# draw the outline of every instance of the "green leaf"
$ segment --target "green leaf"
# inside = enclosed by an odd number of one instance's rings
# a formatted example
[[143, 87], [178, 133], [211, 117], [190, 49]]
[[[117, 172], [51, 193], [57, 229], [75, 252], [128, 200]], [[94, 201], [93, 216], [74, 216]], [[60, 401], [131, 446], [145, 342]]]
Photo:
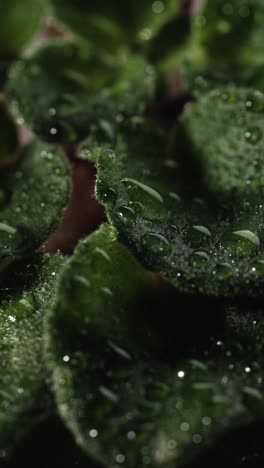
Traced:
[[133, 56], [121, 63], [115, 62], [108, 62], [93, 52], [83, 42], [66, 42], [52, 43], [36, 51], [32, 56], [21, 61], [13, 68], [9, 89], [14, 99], [18, 112], [22, 114], [26, 122], [36, 133], [49, 142], [72, 143], [81, 140], [87, 136], [92, 125], [100, 120], [122, 119], [126, 115], [130, 115], [143, 110], [145, 105], [153, 96], [155, 89], [155, 81], [153, 69], [141, 57]]
[[177, 0], [166, 0], [162, 1], [144, 0], [139, 3], [132, 0], [123, 1], [119, 0], [112, 1], [106, 0], [99, 0], [92, 2], [88, 2], [84, 0], [51, 0], [55, 8], [55, 13], [61, 21], [70, 27], [76, 33], [89, 41], [97, 50], [101, 49], [116, 53], [119, 50], [125, 50], [129, 47], [136, 46], [145, 46], [162, 28], [167, 22], [177, 14], [180, 2]]
[[25, 148], [14, 171], [0, 171], [0, 259], [7, 256], [27, 254], [36, 248], [52, 234], [58, 225], [69, 197], [70, 189], [70, 181], [69, 168], [66, 160], [59, 150], [55, 148], [40, 142], [34, 142]]
[[[4, 101], [0, 95], [0, 127], [1, 131], [0, 146], [0, 166], [4, 162], [8, 162], [16, 157], [18, 148], [18, 136], [16, 126], [12, 118], [9, 113], [8, 109]], [[0, 197], [0, 206], [1, 204], [1, 195]]]
[[260, 198], [264, 188], [264, 166], [262, 162], [262, 156], [264, 149], [264, 94], [248, 89], [222, 86], [221, 89], [207, 93], [191, 106], [182, 119], [180, 124], [176, 130], [175, 141], [176, 151], [182, 152], [181, 158], [192, 156], [198, 165], [205, 185], [212, 192], [224, 196], [237, 196], [241, 197], [250, 195]]
[[[201, 139], [204, 131], [207, 148], [224, 135], [229, 158], [238, 161], [236, 143], [232, 153], [233, 135], [241, 132], [239, 145], [241, 164], [251, 169], [248, 176], [252, 175], [252, 193], [249, 191], [240, 198], [226, 197], [218, 199], [215, 194], [206, 189], [193, 161], [185, 158], [193, 148], [187, 147], [184, 131], [177, 137], [174, 152], [179, 159], [173, 159], [171, 153], [166, 151], [167, 138], [145, 121], [137, 118], [113, 131], [111, 138], [100, 130], [86, 141], [80, 149], [81, 157], [93, 159], [97, 166], [97, 198], [105, 206], [109, 220], [118, 229], [120, 238], [133, 252], [148, 269], [160, 272], [178, 288], [189, 292], [198, 291], [211, 295], [237, 295], [241, 294], [254, 295], [263, 290], [263, 209], [261, 192], [254, 190], [254, 183], [259, 188], [258, 177], [261, 172], [261, 153], [259, 143], [254, 154], [255, 145], [246, 140], [245, 134], [250, 128], [239, 127], [245, 113], [249, 112], [253, 123], [255, 119], [254, 114], [258, 110], [252, 105], [251, 112], [246, 109], [246, 99], [244, 113], [236, 115], [234, 106], [238, 105], [239, 113], [241, 109], [240, 104], [222, 103], [227, 108], [219, 118], [225, 120], [230, 108], [234, 108], [234, 121], [228, 120], [226, 128], [217, 124], [218, 115], [215, 111], [222, 97], [212, 93], [211, 99], [215, 101], [214, 113], [207, 116], [207, 127], [201, 128]], [[256, 100], [256, 106], [262, 105], [262, 96]], [[247, 154], [255, 155], [255, 159], [248, 161]], [[196, 125], [204, 126], [204, 117]], [[255, 169], [254, 160], [259, 163], [259, 169]], [[186, 116], [182, 124], [184, 129], [184, 122], [191, 117]], [[261, 112], [258, 116], [261, 126]], [[239, 176], [236, 184], [239, 188]]]
[[21, 50], [32, 38], [38, 30], [43, 20], [43, 15], [47, 3], [46, 0], [1, 0], [0, 7], [1, 26], [0, 29], [0, 57], [15, 57]]
[[[214, 444], [220, 435], [241, 425], [249, 423], [264, 417], [263, 384], [263, 343], [261, 339], [264, 325], [262, 310], [241, 315], [233, 310], [218, 317], [216, 304], [211, 305], [205, 320], [197, 311], [197, 299], [193, 301], [192, 308], [186, 299], [175, 296], [172, 292], [153, 291], [148, 276], [118, 241], [114, 229], [106, 226], [99, 232], [80, 244], [60, 277], [56, 302], [45, 323], [48, 361], [53, 371], [54, 388], [60, 414], [84, 450], [105, 466], [115, 468], [121, 464], [129, 468], [146, 465], [173, 468], [192, 458], [203, 449]], [[183, 346], [184, 341], [190, 333], [190, 320], [195, 327], [195, 346], [192, 339]], [[185, 321], [180, 312], [184, 303]], [[210, 309], [213, 305], [214, 311], [213, 317]]]
[[230, 81], [235, 81], [243, 85], [251, 86], [264, 92], [263, 73], [263, 51], [264, 32], [263, 28], [264, 14], [263, 5], [261, 0], [235, 0], [229, 3], [225, 3], [220, 0], [211, 1], [207, 0], [202, 8], [194, 18], [193, 37], [190, 48], [186, 55], [190, 54], [189, 61], [191, 74], [193, 75], [200, 70], [200, 75], [210, 76], [213, 69], [214, 73], [226, 74]]
[[0, 384], [0, 451], [6, 450], [34, 425], [46, 415], [51, 405], [51, 399], [46, 384], [47, 372], [43, 356], [43, 317], [54, 298], [54, 280], [64, 260], [58, 255], [40, 255], [18, 262], [14, 263], [1, 273], [0, 280], [0, 359], [1, 363]]

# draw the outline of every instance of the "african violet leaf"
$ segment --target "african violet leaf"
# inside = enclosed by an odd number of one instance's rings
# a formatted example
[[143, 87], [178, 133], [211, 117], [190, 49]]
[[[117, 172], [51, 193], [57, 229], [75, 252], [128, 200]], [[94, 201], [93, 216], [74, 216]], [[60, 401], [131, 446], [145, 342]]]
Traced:
[[38, 30], [43, 19], [43, 14], [48, 1], [44, 0], [1, 0], [0, 5], [0, 16], [1, 20], [0, 35], [0, 57], [5, 58], [9, 57], [11, 58], [16, 57], [21, 50], [31, 39]]
[[[45, 334], [47, 341], [47, 358], [53, 373], [54, 388], [60, 414], [80, 445], [105, 467], [114, 468], [123, 464], [127, 467], [144, 466], [175, 468], [196, 455], [198, 451], [213, 444], [221, 434], [236, 427], [264, 417], [262, 357], [263, 353], [263, 312], [259, 311], [241, 315], [232, 310], [225, 314], [221, 309], [222, 324], [217, 329], [217, 335], [206, 335], [198, 347], [198, 340], [178, 351], [178, 341], [185, 331], [180, 321], [182, 303], [176, 296], [172, 297], [153, 289], [148, 275], [118, 240], [112, 227], [104, 226], [100, 231], [81, 243], [64, 269], [60, 278], [54, 307], [45, 320]], [[204, 333], [204, 323], [200, 316], [201, 323], [195, 330], [196, 336]], [[193, 304], [193, 319], [197, 314], [197, 307]], [[218, 321], [214, 314], [214, 325]]]
[[[263, 289], [263, 208], [261, 192], [258, 188], [261, 182], [261, 157], [262, 151], [257, 140], [255, 127], [244, 127], [242, 119], [248, 119], [243, 115], [248, 112], [253, 123], [258, 109], [262, 104], [262, 96], [249, 94], [239, 91], [233, 95], [239, 101], [242, 94], [243, 103], [232, 103], [232, 90], [227, 89], [225, 101], [221, 95], [213, 94], [211, 98], [217, 104], [219, 99], [226, 108], [223, 114], [223, 121], [228, 118], [225, 133], [224, 146], [227, 150], [226, 156], [236, 162], [238, 148], [241, 161], [239, 166], [241, 174], [237, 176], [237, 187], [240, 188], [239, 177], [245, 177], [243, 164], [251, 169], [247, 177], [253, 187], [240, 199], [229, 197], [225, 200], [217, 197], [204, 186], [192, 161], [187, 160], [186, 169], [180, 160], [174, 160], [166, 151], [166, 137], [144, 120], [138, 118], [113, 130], [112, 135], [104, 133], [102, 128], [82, 145], [80, 151], [81, 157], [93, 159], [97, 166], [97, 198], [105, 206], [110, 222], [117, 227], [121, 239], [143, 263], [149, 269], [160, 272], [176, 286], [185, 291], [198, 291], [212, 295], [234, 295], [241, 294], [254, 295]], [[209, 114], [213, 123], [201, 129], [207, 137], [205, 150], [215, 143], [211, 140], [221, 139], [222, 127], [217, 123], [217, 115], [214, 108], [213, 114]], [[176, 155], [181, 156], [186, 148], [186, 136], [183, 131], [176, 140]], [[230, 106], [234, 106], [234, 120], [225, 116]], [[252, 98], [251, 110], [247, 109], [246, 103]], [[255, 171], [255, 160], [260, 168]], [[260, 121], [262, 113], [257, 113]], [[240, 114], [243, 105], [246, 109]], [[227, 162], [222, 160], [223, 168]], [[239, 144], [234, 138], [239, 137]], [[227, 185], [226, 192], [231, 188]], [[239, 115], [235, 112], [237, 106]], [[226, 178], [229, 184], [228, 174]]]
[[263, 4], [262, 0], [235, 0], [231, 3], [226, 3], [220, 0], [215, 0], [211, 1], [207, 0], [202, 8], [194, 19], [193, 36], [189, 52], [185, 53], [190, 55], [189, 60], [189, 71], [190, 75], [196, 75], [200, 80], [203, 75], [207, 76], [221, 74], [226, 74], [230, 81], [234, 80], [241, 84], [245, 84], [264, 91], [263, 74], [263, 50], [264, 32], [263, 28], [264, 14]]
[[261, 199], [260, 193], [264, 188], [264, 167], [262, 163], [264, 148], [264, 95], [260, 92], [242, 88], [222, 86], [222, 89], [206, 93], [186, 111], [176, 131], [175, 142], [177, 153], [182, 153], [180, 157], [185, 158], [190, 153], [198, 165], [205, 185], [210, 191], [215, 192], [223, 196], [237, 195], [241, 197], [248, 195], [252, 195]]
[[43, 418], [47, 412], [51, 400], [47, 390], [45, 381], [47, 377], [47, 373], [43, 357], [43, 343], [42, 339], [43, 317], [54, 296], [54, 279], [63, 262], [62, 256], [56, 255], [49, 255], [29, 257], [25, 260], [14, 263], [2, 272], [0, 278], [0, 360], [1, 364], [0, 383], [0, 451], [6, 450], [24, 433], [28, 431], [35, 423]]
[[70, 181], [69, 168], [66, 160], [59, 150], [41, 142], [35, 142], [24, 148], [14, 171], [0, 171], [0, 259], [7, 256], [27, 254], [38, 247], [52, 234], [59, 223], [64, 209], [68, 201], [70, 190]]
[[176, 0], [165, 0], [161, 1], [145, 0], [138, 2], [131, 0], [124, 1], [122, 0], [97, 0], [92, 2], [84, 0], [52, 0], [57, 17], [79, 35], [88, 40], [97, 49], [102, 49], [116, 53], [119, 49], [123, 50], [130, 46], [140, 45], [144, 46], [148, 41], [158, 33], [167, 22], [177, 14], [180, 1]]
[[[0, 95], [0, 129], [1, 133], [0, 142], [0, 165], [4, 162], [12, 160], [16, 155], [18, 148], [18, 136], [16, 126], [11, 116], [8, 111], [7, 107], [4, 101]], [[1, 195], [0, 197], [0, 207], [1, 205]]]
[[40, 48], [31, 57], [20, 61], [13, 69], [9, 85], [9, 89], [15, 101], [15, 106], [26, 122], [36, 133], [49, 142], [72, 143], [81, 140], [87, 136], [91, 125], [101, 119], [105, 120], [132, 114], [144, 109], [144, 105], [152, 98], [155, 88], [154, 70], [142, 58], [134, 56], [120, 63], [108, 63], [93, 52], [84, 43], [67, 41], [63, 42], [58, 41]]

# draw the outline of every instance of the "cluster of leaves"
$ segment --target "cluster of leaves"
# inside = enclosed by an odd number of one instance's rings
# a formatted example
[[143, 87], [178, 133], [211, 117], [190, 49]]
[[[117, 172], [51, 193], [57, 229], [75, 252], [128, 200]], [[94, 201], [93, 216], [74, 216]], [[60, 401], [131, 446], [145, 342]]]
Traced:
[[[60, 430], [68, 445], [65, 460], [66, 466], [97, 464], [101, 467], [180, 467], [221, 466], [228, 461], [235, 467], [263, 466], [263, 455], [250, 440], [259, 440], [264, 418], [264, 312], [263, 297], [264, 275], [264, 86], [263, 75], [264, 9], [262, 0], [205, 1], [163, 0], [94, 0], [0, 0], [0, 343], [0, 461], [10, 467], [33, 427], [43, 435], [43, 425], [52, 425], [50, 444], [58, 414], [71, 435]], [[61, 461], [59, 437], [51, 459]], [[76, 166], [82, 169], [84, 190], [80, 189]], [[232, 450], [222, 450], [231, 438]], [[46, 457], [41, 466], [49, 467], [51, 460]], [[94, 166], [97, 172], [94, 192]], [[76, 228], [76, 210], [80, 215]], [[106, 222], [95, 230], [103, 218]]]

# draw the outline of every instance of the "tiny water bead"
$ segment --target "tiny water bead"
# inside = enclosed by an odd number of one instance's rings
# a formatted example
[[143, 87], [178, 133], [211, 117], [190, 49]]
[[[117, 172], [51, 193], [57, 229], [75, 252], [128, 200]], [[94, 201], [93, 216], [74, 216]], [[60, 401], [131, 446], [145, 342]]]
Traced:
[[202, 225], [194, 225], [189, 227], [188, 227], [185, 232], [186, 241], [193, 247], [199, 247], [204, 245], [208, 245], [208, 241], [209, 243], [212, 235], [210, 230], [206, 227]]
[[126, 225], [132, 225], [134, 221], [136, 216], [136, 212], [135, 211], [131, 206], [127, 205], [122, 205], [124, 206], [119, 207], [117, 211], [119, 219]]
[[150, 220], [156, 220], [165, 217], [167, 213], [166, 207], [163, 198], [159, 192], [153, 188], [137, 180], [130, 178], [125, 178], [121, 180], [122, 185], [126, 188], [128, 198], [130, 202], [137, 203], [141, 208], [141, 213], [144, 218]]
[[140, 188], [141, 190], [145, 192], [156, 200], [162, 203], [163, 203], [163, 199], [159, 193], [156, 190], [141, 182], [131, 178], [125, 178], [120, 181], [128, 187], [133, 186], [133, 185]]
[[201, 251], [197, 251], [192, 254], [193, 262], [194, 266], [201, 266], [206, 263], [210, 261], [210, 257], [207, 252]]
[[167, 238], [160, 234], [154, 233], [155, 232], [151, 232], [143, 235], [141, 240], [143, 245], [149, 253], [163, 256], [167, 256], [171, 253], [172, 247]]
[[263, 134], [260, 128], [258, 127], [250, 127], [246, 130], [245, 135], [245, 140], [249, 143], [253, 145], [257, 144], [262, 139], [263, 135]]
[[241, 257], [251, 256], [255, 254], [260, 246], [260, 239], [258, 235], [249, 230], [238, 230], [225, 234], [225, 235], [221, 244], [223, 248], [228, 250], [231, 253], [229, 254]]
[[256, 275], [263, 276], [264, 274], [264, 260], [260, 260], [262, 259], [258, 260], [253, 264], [251, 268], [251, 272]]
[[117, 196], [117, 192], [113, 188], [101, 187], [98, 183], [97, 186], [97, 191], [100, 191], [100, 195], [102, 199], [102, 202], [105, 203], [110, 202], [114, 204], [116, 202]]
[[235, 272], [233, 267], [228, 263], [223, 263], [218, 265], [217, 265], [213, 273], [217, 280], [222, 281], [223, 281], [227, 280], [233, 276]]

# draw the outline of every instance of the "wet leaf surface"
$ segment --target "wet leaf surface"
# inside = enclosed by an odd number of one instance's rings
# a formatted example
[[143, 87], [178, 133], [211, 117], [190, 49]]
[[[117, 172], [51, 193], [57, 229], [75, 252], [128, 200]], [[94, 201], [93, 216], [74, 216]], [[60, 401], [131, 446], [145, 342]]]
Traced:
[[[117, 227], [121, 239], [143, 263], [149, 269], [160, 272], [178, 288], [190, 292], [201, 292], [211, 295], [256, 295], [262, 290], [263, 236], [262, 226], [263, 214], [262, 198], [257, 190], [253, 195], [249, 192], [239, 199], [230, 196], [219, 199], [205, 187], [196, 165], [187, 160], [185, 170], [182, 161], [186, 151], [186, 139], [183, 132], [176, 140], [174, 147], [175, 160], [166, 150], [168, 138], [143, 120], [135, 119], [112, 133], [112, 138], [104, 134], [101, 127], [80, 149], [81, 157], [93, 159], [97, 166], [97, 197], [105, 207], [110, 221]], [[227, 149], [226, 158], [234, 158], [240, 166], [243, 174], [243, 164], [249, 167], [258, 178], [256, 184], [259, 188], [261, 181], [261, 170], [256, 171], [252, 160], [247, 161], [247, 155], [254, 152], [255, 145], [248, 141], [246, 134], [249, 130], [242, 125], [244, 116], [239, 114], [239, 122], [230, 129], [217, 123], [217, 116], [211, 122], [211, 126], [205, 130], [212, 145], [225, 131], [226, 145], [234, 143], [234, 137], [239, 133], [240, 158], [237, 158], [237, 147]], [[222, 168], [214, 170], [226, 175], [229, 185], [229, 172], [225, 170], [225, 161]], [[235, 174], [237, 187], [240, 188], [240, 176]], [[257, 143], [256, 150], [256, 158], [262, 156]], [[215, 103], [222, 98], [213, 96]], [[225, 183], [219, 176], [218, 184]], [[203, 151], [210, 151], [210, 144]], [[198, 140], [204, 137], [196, 133]], [[253, 190], [255, 182], [252, 178]], [[207, 117], [209, 122], [211, 113]]]
[[17, 165], [13, 171], [1, 171], [0, 176], [1, 185], [0, 192], [0, 258], [17, 255], [23, 255], [32, 252], [54, 232], [61, 218], [70, 194], [70, 180], [68, 163], [60, 151], [53, 147], [40, 142], [35, 142], [24, 148]]
[[206, 1], [193, 18], [192, 36], [183, 56], [182, 61], [185, 78], [190, 90], [195, 94], [201, 92], [204, 87], [216, 88], [220, 86], [223, 79], [230, 83], [234, 82], [241, 86], [250, 86], [263, 92], [264, 88], [263, 75], [263, 59], [262, 46], [264, 39], [264, 32], [263, 28], [264, 14], [262, 0], [236, 0], [230, 3], [219, 0]]
[[[56, 303], [46, 322], [47, 358], [53, 373], [54, 389], [60, 413], [79, 444], [106, 467], [161, 466], [172, 468], [192, 459], [204, 449], [215, 443], [223, 432], [257, 421], [264, 416], [263, 391], [263, 342], [262, 337], [264, 325], [261, 308], [251, 309], [244, 305], [244, 310], [230, 308], [226, 311], [219, 303], [200, 298], [205, 315], [197, 317], [197, 301], [179, 296], [171, 289], [153, 291], [148, 275], [117, 240], [113, 227], [104, 226], [99, 232], [81, 243], [68, 263], [60, 278]], [[199, 341], [192, 338], [192, 333], [199, 337]]]

